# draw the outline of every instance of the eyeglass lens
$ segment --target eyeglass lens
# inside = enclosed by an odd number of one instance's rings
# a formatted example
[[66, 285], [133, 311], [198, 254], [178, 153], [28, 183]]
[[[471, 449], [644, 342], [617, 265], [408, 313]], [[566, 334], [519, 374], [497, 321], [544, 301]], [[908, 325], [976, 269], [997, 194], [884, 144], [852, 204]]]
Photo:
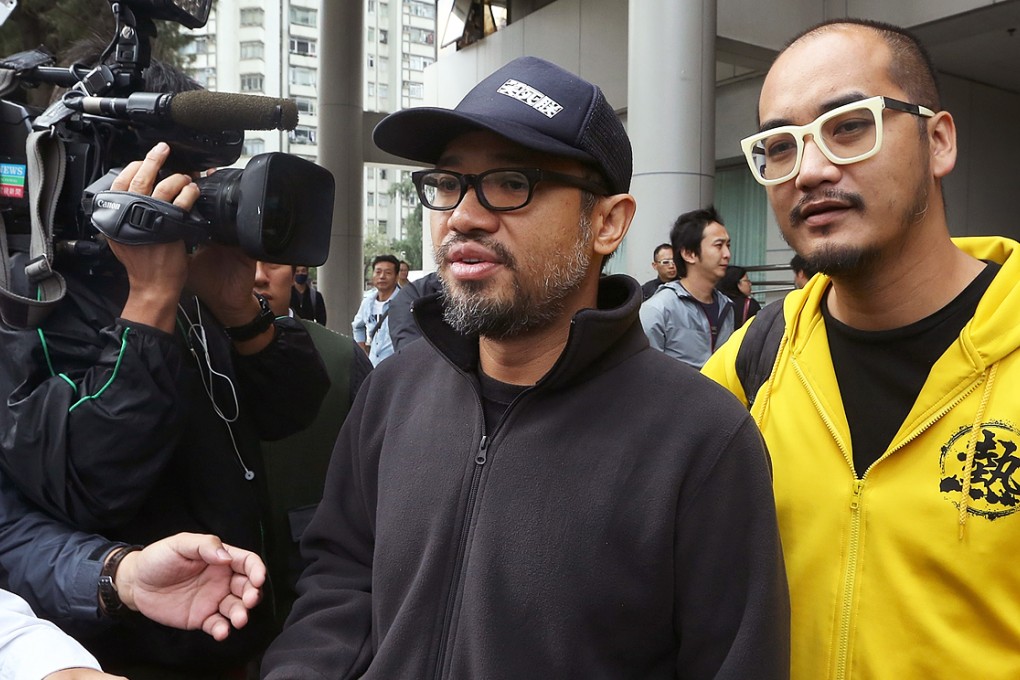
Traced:
[[[531, 186], [529, 178], [521, 172], [510, 170], [499, 170], [481, 173], [471, 183], [481, 194], [480, 199], [495, 209], [511, 209], [521, 207], [527, 203], [531, 192]], [[439, 210], [450, 210], [459, 203], [465, 190], [461, 176], [440, 171], [433, 171], [424, 175], [421, 182], [422, 195], [428, 208]]]
[[[864, 107], [844, 112], [827, 120], [822, 124], [820, 138], [815, 138], [815, 143], [822, 145], [834, 157], [841, 160], [847, 160], [869, 153], [875, 148], [877, 137], [875, 116], [870, 109]], [[755, 165], [761, 177], [767, 180], [776, 179], [789, 175], [796, 165], [799, 153], [797, 137], [793, 133], [785, 132], [766, 137], [758, 142], [753, 149]]]

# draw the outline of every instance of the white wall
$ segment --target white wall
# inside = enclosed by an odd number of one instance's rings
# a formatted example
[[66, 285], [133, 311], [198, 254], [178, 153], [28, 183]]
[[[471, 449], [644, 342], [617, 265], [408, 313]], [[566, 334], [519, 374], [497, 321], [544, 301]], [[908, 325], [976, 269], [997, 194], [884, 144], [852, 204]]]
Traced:
[[[558, 0], [460, 52], [444, 52], [425, 75], [427, 103], [453, 107], [475, 83], [508, 61], [525, 53], [546, 58], [598, 84], [617, 110], [625, 112], [627, 104], [627, 0]], [[958, 165], [945, 184], [951, 229], [954, 235], [998, 234], [1020, 239], [1020, 221], [1014, 215], [1013, 198], [1018, 189], [1020, 139], [1012, 132], [1020, 118], [1020, 96], [960, 78], [943, 76], [945, 108], [953, 113], [959, 127], [960, 153]], [[994, 4], [991, 0], [785, 0], [779, 3], [756, 0], [718, 0], [718, 35], [730, 46], [744, 44], [760, 54], [780, 49], [792, 35], [820, 21], [841, 16], [864, 16], [910, 27]], [[740, 156], [739, 140], [757, 128], [756, 113], [761, 77], [726, 83], [717, 89], [715, 151], [718, 161], [732, 161]], [[790, 256], [770, 212], [767, 254], [768, 263], [787, 263]], [[670, 112], [663, 112], [663, 125], [669, 124]], [[642, 278], [648, 271], [630, 272]]]

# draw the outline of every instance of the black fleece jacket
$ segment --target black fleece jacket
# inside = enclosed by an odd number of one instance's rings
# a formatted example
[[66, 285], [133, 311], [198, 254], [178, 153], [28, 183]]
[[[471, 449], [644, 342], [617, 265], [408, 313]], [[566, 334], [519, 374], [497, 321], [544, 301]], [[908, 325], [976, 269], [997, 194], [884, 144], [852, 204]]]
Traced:
[[[274, 342], [256, 355], [239, 356], [208, 309], [201, 310], [193, 297], [183, 300], [177, 334], [117, 319], [129, 289], [124, 275], [86, 276], [67, 271], [68, 295], [36, 331], [0, 326], [0, 391], [8, 397], [0, 407], [0, 471], [37, 507], [75, 529], [101, 533], [113, 541], [145, 544], [180, 531], [216, 534], [228, 543], [261, 553], [267, 528], [265, 491], [259, 439], [278, 439], [309, 424], [329, 386], [329, 379], [307, 331], [294, 319], [277, 319]], [[139, 617], [75, 632], [108, 669], [128, 663], [207, 670], [242, 664], [263, 649], [274, 629], [271, 607], [258, 608], [250, 625], [219, 644], [201, 631], [175, 631]], [[228, 426], [214, 411], [203, 377], [225, 417], [234, 421]], [[53, 578], [42, 561], [36, 578]], [[211, 378], [205, 363], [206, 350], [217, 375]], [[47, 603], [32, 602], [45, 617]]]
[[768, 680], [787, 678], [789, 608], [766, 454], [753, 423], [739, 403], [692, 369], [649, 348], [638, 319], [640, 287], [622, 275], [601, 280], [598, 307], [575, 315], [567, 346], [549, 373], [515, 400], [495, 428], [486, 433], [477, 385], [478, 343], [443, 324], [438, 296], [418, 301], [414, 313], [428, 342], [413, 343], [378, 367], [367, 380], [337, 441], [322, 503], [304, 536], [303, 549], [313, 561], [299, 583], [299, 597], [286, 627], [263, 659], [266, 680], [340, 678], [404, 679], [657, 678]]

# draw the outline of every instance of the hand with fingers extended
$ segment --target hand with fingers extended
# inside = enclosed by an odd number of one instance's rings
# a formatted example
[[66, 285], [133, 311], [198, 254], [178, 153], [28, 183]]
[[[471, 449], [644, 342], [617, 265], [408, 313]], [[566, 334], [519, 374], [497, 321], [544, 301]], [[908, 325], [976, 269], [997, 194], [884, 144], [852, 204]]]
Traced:
[[[121, 314], [124, 319], [153, 326], [172, 333], [177, 305], [188, 275], [188, 259], [183, 241], [162, 244], [140, 245], [126, 245], [110, 240], [111, 251], [126, 268], [130, 287], [129, 295]], [[115, 191], [127, 191], [147, 195], [171, 203], [184, 210], [190, 210], [199, 196], [199, 190], [188, 175], [175, 174], [160, 180], [158, 174], [170, 152], [169, 146], [161, 142], [150, 150], [143, 161], [131, 162], [117, 177], [110, 188]]]
[[225, 639], [233, 628], [241, 628], [248, 623], [248, 611], [259, 603], [266, 576], [265, 564], [252, 552], [224, 544], [215, 536], [198, 534], [180, 533], [149, 545], [143, 550], [129, 553], [120, 564], [115, 575], [115, 586], [124, 605], [163, 625], [188, 630], [201, 629], [218, 641]]

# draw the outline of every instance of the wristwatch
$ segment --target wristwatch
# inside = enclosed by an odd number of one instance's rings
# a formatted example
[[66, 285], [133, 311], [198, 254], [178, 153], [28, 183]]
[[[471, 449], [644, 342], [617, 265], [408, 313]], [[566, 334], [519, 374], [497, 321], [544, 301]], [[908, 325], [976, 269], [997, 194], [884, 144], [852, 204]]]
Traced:
[[250, 322], [242, 326], [228, 327], [223, 328], [226, 334], [231, 340], [237, 342], [244, 341], [252, 339], [264, 332], [272, 325], [275, 319], [275, 315], [269, 306], [267, 299], [262, 295], [258, 293], [254, 293], [255, 298], [259, 301], [260, 310], [256, 317]]
[[130, 553], [142, 549], [141, 545], [128, 545], [115, 548], [103, 565], [100, 574], [98, 586], [98, 593], [102, 611], [108, 616], [115, 618], [121, 618], [131, 611], [124, 606], [116, 588], [115, 579], [117, 570], [122, 560]]

